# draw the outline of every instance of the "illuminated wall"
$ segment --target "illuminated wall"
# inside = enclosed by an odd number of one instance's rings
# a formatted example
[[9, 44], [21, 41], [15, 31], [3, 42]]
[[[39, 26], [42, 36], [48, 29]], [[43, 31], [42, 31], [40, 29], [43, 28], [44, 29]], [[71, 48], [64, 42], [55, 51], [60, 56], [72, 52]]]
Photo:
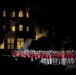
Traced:
[[30, 12], [26, 11], [26, 17], [29, 18], [29, 13]]
[[29, 27], [27, 25], [26, 30], [28, 33], [29, 31]]
[[7, 49], [14, 49], [14, 38], [7, 38]]
[[15, 11], [12, 11], [11, 16], [11, 17], [15, 17]]
[[30, 14], [30, 9], [28, 8], [26, 8], [26, 17], [29, 18]]
[[21, 49], [19, 48], [24, 47], [24, 38], [17, 38], [17, 49]]
[[18, 16], [20, 17], [24, 17], [23, 12], [24, 11], [20, 10]]
[[3, 13], [3, 17], [6, 17], [6, 11], [4, 9]]
[[23, 25], [21, 24], [19, 24], [19, 31], [23, 31]]
[[15, 30], [15, 26], [13, 26], [10, 28], [12, 29], [10, 30], [14, 32]]
[[0, 49], [4, 49], [4, 41], [1, 45], [0, 43]]
[[39, 38], [44, 36], [47, 37], [47, 35], [46, 31], [42, 28], [42, 33], [39, 33], [39, 28], [40, 30], [39, 26], [37, 26], [35, 27], [36, 35], [36, 40], [39, 39]]

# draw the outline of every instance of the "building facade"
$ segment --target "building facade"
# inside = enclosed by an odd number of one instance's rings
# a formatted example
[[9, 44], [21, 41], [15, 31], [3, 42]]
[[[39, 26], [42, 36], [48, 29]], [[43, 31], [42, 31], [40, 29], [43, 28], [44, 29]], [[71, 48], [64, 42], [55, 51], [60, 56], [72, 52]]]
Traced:
[[[3, 42], [0, 46], [0, 49], [4, 49], [8, 50], [18, 48], [16, 49], [21, 49], [19, 48], [24, 47], [25, 41], [27, 40], [31, 41], [29, 40], [36, 39], [37, 41], [38, 38], [42, 36], [46, 36], [46, 35], [46, 31], [45, 31], [42, 33], [42, 32], [38, 33], [38, 31], [40, 27], [35, 26], [35, 25], [31, 19], [30, 14], [31, 16], [30, 11], [30, 7], [29, 6], [25, 4], [20, 6], [21, 5], [15, 6], [11, 6], [10, 4], [9, 8], [7, 4], [3, 6], [0, 11], [1, 15], [0, 13], [1, 20], [0, 24], [4, 27], [3, 28], [5, 31], [6, 32], [5, 35]], [[38, 34], [42, 34], [41, 33], [44, 34], [45, 34], [45, 35], [40, 35]]]

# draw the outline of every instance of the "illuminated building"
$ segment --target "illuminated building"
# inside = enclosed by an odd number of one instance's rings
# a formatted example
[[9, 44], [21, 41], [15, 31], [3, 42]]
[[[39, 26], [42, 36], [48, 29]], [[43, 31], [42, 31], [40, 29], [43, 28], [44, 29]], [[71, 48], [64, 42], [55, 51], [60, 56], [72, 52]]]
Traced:
[[0, 16], [2, 20], [3, 29], [6, 31], [5, 37], [2, 44], [0, 45], [0, 49], [16, 49], [14, 48], [20, 49], [20, 47], [24, 47], [24, 43], [27, 39], [31, 40], [32, 39], [36, 39], [36, 40], [41, 37], [44, 36], [46, 36], [46, 34], [42, 28], [43, 34], [42, 32], [38, 33], [38, 29], [39, 31], [38, 26], [37, 28], [31, 19], [30, 16], [30, 7], [29, 6], [24, 4], [20, 5], [11, 5], [11, 3], [9, 7], [6, 7], [9, 5], [5, 4], [7, 5], [4, 5], [0, 12], [1, 12], [1, 15]]
[[47, 37], [47, 32], [40, 26], [35, 26], [36, 36], [36, 40], [37, 40], [43, 36]]

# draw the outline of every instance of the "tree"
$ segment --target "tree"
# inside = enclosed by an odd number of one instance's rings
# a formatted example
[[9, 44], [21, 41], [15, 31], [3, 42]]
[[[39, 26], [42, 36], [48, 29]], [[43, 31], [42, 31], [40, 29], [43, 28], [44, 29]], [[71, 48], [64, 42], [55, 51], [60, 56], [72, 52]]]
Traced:
[[37, 48], [37, 41], [36, 40], [32, 40], [30, 45], [29, 48], [30, 49], [36, 50]]
[[38, 44], [38, 49], [45, 50], [51, 49], [50, 48], [50, 44], [46, 37], [44, 36], [42, 37], [37, 40]]

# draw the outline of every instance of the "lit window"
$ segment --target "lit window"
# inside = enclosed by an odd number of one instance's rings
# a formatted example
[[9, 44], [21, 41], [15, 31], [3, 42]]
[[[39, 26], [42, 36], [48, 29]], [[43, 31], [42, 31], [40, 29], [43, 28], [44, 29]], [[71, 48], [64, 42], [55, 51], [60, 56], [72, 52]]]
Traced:
[[10, 40], [10, 38], [8, 38], [7, 41], [7, 43], [11, 43]]
[[7, 47], [9, 49], [11, 49], [10, 44], [8, 44]]
[[14, 42], [14, 38], [11, 38], [11, 42], [13, 45]]
[[5, 25], [3, 25], [3, 30], [5, 30]]
[[20, 10], [19, 13], [19, 17], [23, 17], [23, 11]]
[[19, 31], [23, 31], [23, 25], [21, 23], [19, 26]]
[[27, 7], [26, 10], [26, 17], [29, 18], [30, 9]]
[[14, 38], [7, 38], [7, 43], [12, 43], [13, 45], [14, 41]]
[[17, 41], [17, 48], [20, 49], [22, 47], [24, 47], [24, 38], [18, 38]]
[[3, 13], [3, 17], [6, 17], [6, 11], [4, 9]]
[[26, 11], [26, 17], [29, 18], [29, 13], [30, 12]]
[[0, 43], [0, 49], [4, 49], [4, 41], [1, 45]]
[[15, 26], [12, 26], [11, 30], [14, 31], [15, 31]]
[[7, 48], [10, 49], [14, 49], [14, 38], [7, 38]]
[[14, 17], [15, 17], [15, 11], [13, 11], [11, 16]]
[[27, 25], [26, 30], [28, 33], [29, 31], [29, 27]]
[[10, 49], [12, 49], [10, 47], [11, 39], [9, 38], [7, 38], [7, 48]]
[[14, 45], [12, 43], [11, 45], [11, 49], [14, 49]]

